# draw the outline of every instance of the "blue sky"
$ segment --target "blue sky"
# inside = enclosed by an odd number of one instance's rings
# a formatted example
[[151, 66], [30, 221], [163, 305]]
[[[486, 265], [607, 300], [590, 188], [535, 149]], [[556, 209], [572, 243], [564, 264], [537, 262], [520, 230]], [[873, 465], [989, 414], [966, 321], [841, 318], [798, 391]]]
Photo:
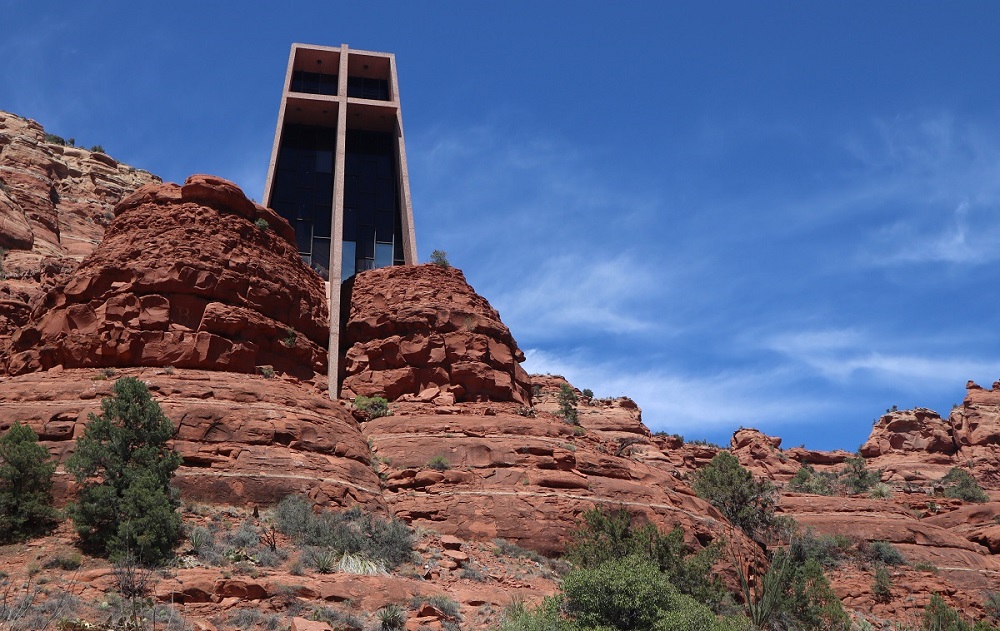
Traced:
[[1000, 46], [1000, 6], [992, 2], [769, 2], [611, 3], [601, 2], [283, 2], [72, 3], [0, 0], [0, 108], [36, 119], [49, 130], [175, 181], [200, 171], [233, 179], [257, 200], [261, 197], [289, 45], [294, 41], [396, 52], [420, 256], [441, 248], [500, 312], [529, 358], [528, 370], [559, 373], [603, 396], [628, 394], [638, 401], [651, 428], [724, 443], [740, 424], [783, 436], [787, 445], [854, 449], [867, 438], [872, 420], [891, 405], [929, 407], [945, 414], [962, 399], [968, 378], [987, 386], [1000, 377], [997, 272], [1000, 267]]

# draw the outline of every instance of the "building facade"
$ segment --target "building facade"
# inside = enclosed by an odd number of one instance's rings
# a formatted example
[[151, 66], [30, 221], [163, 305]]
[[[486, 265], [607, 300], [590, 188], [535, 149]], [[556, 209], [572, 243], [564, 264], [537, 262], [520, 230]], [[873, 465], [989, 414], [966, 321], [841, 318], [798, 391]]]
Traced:
[[262, 203], [288, 219], [295, 231], [299, 252], [305, 262], [327, 281], [330, 328], [328, 372], [331, 396], [337, 397], [341, 294], [341, 283], [360, 271], [393, 265], [417, 263], [417, 256], [395, 61], [393, 54], [348, 49], [347, 45], [332, 47], [292, 44]]

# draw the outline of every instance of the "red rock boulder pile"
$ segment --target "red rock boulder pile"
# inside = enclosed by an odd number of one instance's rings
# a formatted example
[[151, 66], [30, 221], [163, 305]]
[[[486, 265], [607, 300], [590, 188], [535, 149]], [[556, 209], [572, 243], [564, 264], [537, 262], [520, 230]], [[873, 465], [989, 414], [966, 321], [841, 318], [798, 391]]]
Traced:
[[102, 242], [63, 285], [51, 291], [33, 307], [30, 323], [12, 335], [12, 352], [5, 367], [11, 375], [48, 368], [156, 366], [170, 366], [250, 373], [263, 364], [304, 379], [325, 370], [325, 345], [328, 338], [327, 303], [322, 280], [304, 265], [296, 250], [291, 227], [274, 212], [253, 203], [233, 184], [216, 177], [195, 175], [183, 184], [146, 185], [119, 203]]
[[445, 401], [512, 401], [527, 403], [530, 399], [530, 379], [519, 363], [525, 359], [496, 310], [470, 287], [460, 270], [432, 265], [387, 267], [358, 274], [345, 291], [344, 304], [349, 306], [349, 315], [342, 338], [343, 370], [342, 396], [381, 394], [392, 400], [402, 398], [429, 401], [442, 395]]

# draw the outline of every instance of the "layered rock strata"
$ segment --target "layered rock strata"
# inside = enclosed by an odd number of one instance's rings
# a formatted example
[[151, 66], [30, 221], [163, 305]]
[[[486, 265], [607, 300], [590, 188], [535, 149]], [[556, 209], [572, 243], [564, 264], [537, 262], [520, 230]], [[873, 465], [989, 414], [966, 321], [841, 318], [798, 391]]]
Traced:
[[650, 444], [649, 432], [639, 419], [639, 409], [629, 398], [584, 403], [579, 406], [579, 425], [570, 425], [554, 414], [561, 378], [539, 377], [540, 393], [535, 399], [534, 416], [518, 414], [514, 403], [466, 404], [443, 406], [399, 402], [393, 415], [365, 423], [363, 428], [384, 479], [384, 499], [394, 513], [411, 523], [472, 540], [506, 539], [546, 554], [560, 553], [583, 512], [596, 506], [609, 509], [624, 508], [665, 529], [682, 526], [688, 544], [697, 549], [722, 537], [750, 551], [755, 547], [710, 504], [694, 495], [689, 486], [653, 459], [647, 462], [642, 448]]
[[496, 310], [469, 286], [460, 270], [433, 265], [387, 267], [358, 274], [345, 288], [344, 305], [350, 305], [340, 347], [344, 349], [342, 396], [381, 395], [395, 401], [408, 395], [429, 401], [444, 392], [454, 401], [513, 401], [526, 404], [530, 399], [531, 381], [520, 365], [525, 358]]
[[27, 323], [30, 313], [30, 302], [55, 285], [62, 275], [74, 269], [81, 260], [95, 249], [113, 215], [113, 206], [125, 196], [143, 185], [161, 181], [157, 177], [145, 171], [118, 162], [104, 153], [47, 142], [45, 130], [36, 122], [0, 110], [0, 246], [6, 253], [0, 257], [0, 352], [15, 329]]
[[[92, 369], [49, 370], [0, 380], [0, 430], [4, 431], [16, 421], [31, 426], [44, 446], [61, 462], [70, 455], [91, 414], [100, 414], [102, 398], [111, 396], [114, 379], [127, 375], [142, 379], [177, 430], [172, 443], [184, 459], [173, 482], [187, 501], [268, 506], [293, 492], [307, 495], [317, 503], [344, 506], [357, 504], [384, 513], [379, 480], [371, 467], [369, 446], [345, 403], [332, 401], [316, 388], [291, 378], [268, 378], [226, 372], [173, 369], [140, 368], [111, 371]], [[72, 495], [70, 478], [60, 466], [57, 472], [57, 492], [64, 499]]]
[[325, 371], [328, 318], [323, 281], [299, 258], [289, 224], [277, 214], [250, 201], [234, 184], [211, 176], [192, 176], [181, 186], [174, 184], [146, 185], [115, 206], [115, 218], [100, 245], [65, 282], [35, 304], [29, 322], [12, 336], [12, 351], [6, 368], [11, 375], [50, 368], [164, 366], [248, 372], [263, 364], [304, 379]]

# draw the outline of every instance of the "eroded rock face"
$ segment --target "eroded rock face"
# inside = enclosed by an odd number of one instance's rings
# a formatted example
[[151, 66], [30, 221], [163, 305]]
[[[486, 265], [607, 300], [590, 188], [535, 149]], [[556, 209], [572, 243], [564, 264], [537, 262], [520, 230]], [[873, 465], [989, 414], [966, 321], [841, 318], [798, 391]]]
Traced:
[[951, 423], [941, 418], [939, 414], [926, 408], [891, 412], [882, 416], [875, 425], [869, 438], [859, 451], [864, 457], [871, 458], [894, 452], [917, 451], [932, 453], [952, 454], [959, 450], [953, 437]]
[[[289, 377], [268, 379], [235, 373], [178, 369], [133, 368], [116, 371], [111, 377], [99, 369], [74, 369], [37, 372], [0, 380], [0, 432], [17, 422], [31, 426], [44, 446], [61, 462], [71, 454], [91, 414], [101, 414], [101, 399], [112, 395], [113, 380], [125, 375], [142, 379], [177, 430], [171, 445], [184, 457], [173, 483], [188, 501], [267, 506], [294, 492], [306, 495], [318, 503], [339, 506], [359, 504], [384, 513], [379, 480], [370, 466], [370, 451], [359, 427], [343, 402], [332, 401], [312, 385]], [[71, 477], [61, 466], [56, 477], [56, 493], [64, 500], [71, 497]]]
[[[144, 186], [115, 206], [115, 217], [98, 249], [77, 268], [66, 283], [49, 292], [33, 309], [29, 324], [14, 333], [7, 369], [11, 375], [50, 368], [156, 366], [169, 366], [251, 373], [261, 364], [304, 379], [325, 371], [328, 319], [323, 281], [298, 256], [291, 227], [275, 213], [248, 200], [235, 185], [219, 178], [197, 175], [188, 179], [183, 186], [164, 184]], [[267, 229], [254, 224], [266, 220]]]
[[612, 510], [622, 506], [665, 529], [682, 526], [686, 540], [695, 550], [721, 537], [749, 550], [755, 546], [707, 502], [697, 497], [675, 469], [657, 458], [649, 432], [639, 420], [641, 412], [629, 398], [579, 403], [578, 408], [579, 427], [569, 424], [555, 414], [561, 377], [538, 377], [542, 392], [534, 399], [534, 416], [519, 415], [515, 403], [463, 403], [451, 406], [402, 402], [394, 405], [394, 415], [366, 422], [362, 428], [383, 468], [385, 500], [395, 514], [411, 523], [472, 540], [508, 539], [525, 547], [548, 554], [560, 553], [583, 512], [596, 506]]
[[436, 388], [453, 396], [455, 401], [511, 401], [526, 403], [530, 398], [530, 380], [520, 364], [525, 358], [496, 310], [470, 287], [460, 270], [432, 265], [387, 267], [358, 274], [351, 285], [346, 286], [343, 303], [349, 310], [341, 345], [344, 350], [342, 396], [381, 394], [392, 400]]
[[29, 303], [54, 286], [65, 272], [73, 270], [81, 260], [95, 249], [113, 215], [113, 206], [125, 196], [143, 185], [161, 181], [152, 174], [118, 162], [104, 154], [45, 142], [45, 130], [36, 122], [0, 110], [0, 247], [7, 251], [0, 264], [0, 354], [4, 353], [12, 331], [27, 323], [30, 312]]

